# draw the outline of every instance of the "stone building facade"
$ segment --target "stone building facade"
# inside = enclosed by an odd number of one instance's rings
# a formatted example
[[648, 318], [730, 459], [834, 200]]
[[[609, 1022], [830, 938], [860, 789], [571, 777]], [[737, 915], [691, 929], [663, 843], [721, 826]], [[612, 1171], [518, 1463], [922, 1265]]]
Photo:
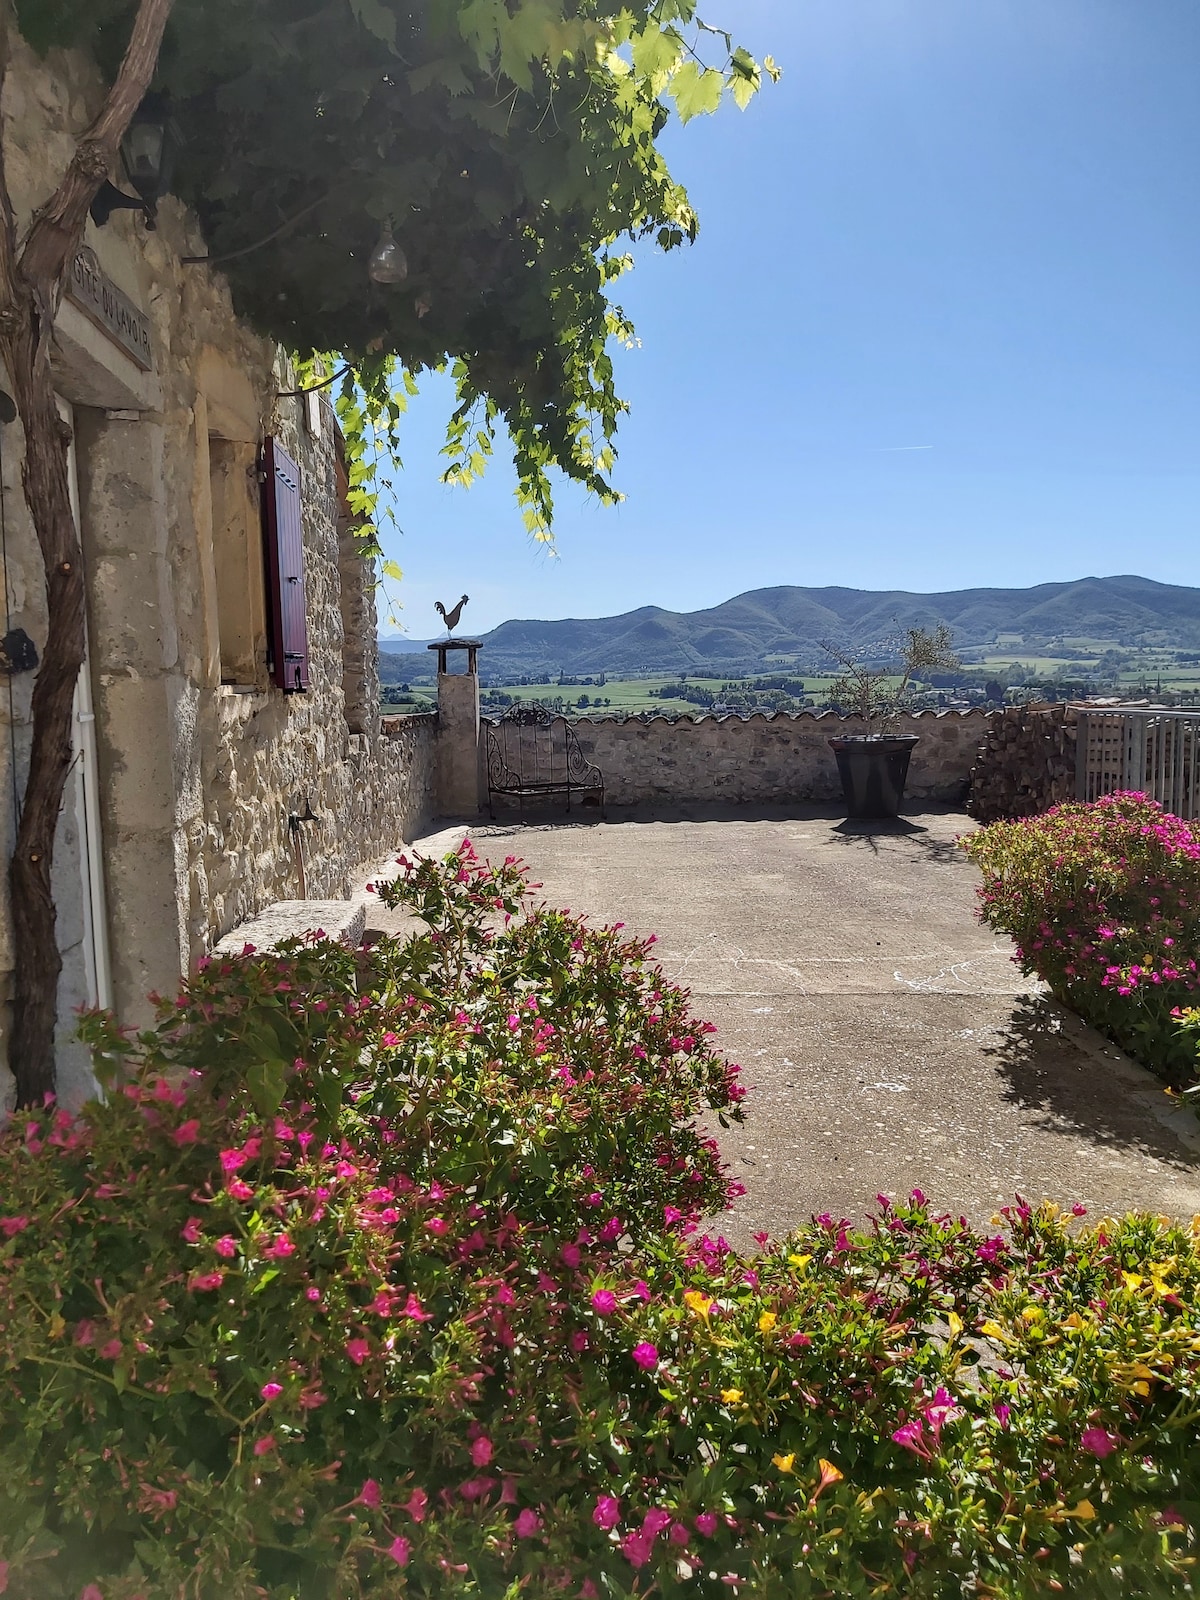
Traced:
[[[287, 362], [236, 318], [220, 273], [182, 258], [205, 255], [205, 244], [190, 213], [168, 197], [152, 232], [130, 211], [88, 226], [85, 251], [56, 323], [53, 368], [62, 414], [73, 432], [72, 463], [88, 588], [89, 657], [77, 691], [75, 759], [56, 844], [55, 879], [64, 970], [60, 990], [60, 1092], [74, 1102], [91, 1087], [86, 1061], [71, 1039], [78, 1006], [109, 1003], [130, 1024], [148, 1019], [150, 991], [173, 992], [180, 973], [228, 930], [273, 900], [296, 897], [301, 866], [311, 897], [345, 895], [356, 870], [414, 833], [434, 807], [434, 719], [384, 727], [380, 723], [372, 575], [358, 551], [339, 488], [339, 434], [326, 396], [297, 394]], [[4, 148], [18, 228], [52, 191], [103, 94], [100, 80], [85, 58], [57, 52], [42, 62], [16, 37], [4, 89]], [[308, 688], [286, 693], [272, 678], [260, 467], [268, 437], [299, 467]], [[39, 648], [47, 628], [41, 562], [21, 490], [22, 436], [18, 422], [0, 428], [6, 632], [21, 627]], [[0, 848], [8, 861], [27, 763], [34, 670], [0, 675]], [[6, 872], [0, 890], [0, 1065], [4, 1062], [13, 955]]]

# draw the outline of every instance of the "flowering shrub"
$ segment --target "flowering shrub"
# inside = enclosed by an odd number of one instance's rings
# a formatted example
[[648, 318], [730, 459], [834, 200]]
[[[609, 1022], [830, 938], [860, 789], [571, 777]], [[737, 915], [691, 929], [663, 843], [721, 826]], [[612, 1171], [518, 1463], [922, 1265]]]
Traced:
[[[706, 1101], [725, 1107], [736, 1084], [639, 945], [556, 912], [521, 915], [521, 882], [463, 857], [411, 868], [394, 891], [432, 920], [418, 939], [354, 956], [325, 945], [208, 966], [139, 1042], [91, 1024], [114, 1090], [75, 1119], [51, 1107], [17, 1117], [0, 1138], [0, 1592], [26, 1600], [339, 1600], [344, 1597], [730, 1596], [1160, 1595], [1189, 1592], [1198, 1514], [1194, 1460], [1200, 1410], [1200, 1240], [1161, 1219], [1129, 1219], [1078, 1232], [1049, 1208], [1012, 1207], [990, 1234], [932, 1212], [919, 1192], [858, 1231], [829, 1216], [748, 1261], [693, 1225], [725, 1180], [688, 1119]], [[642, 1172], [627, 1171], [641, 1130]]]
[[1157, 1073], [1175, 1083], [1187, 1081], [1195, 1072], [1195, 1051], [1179, 1034], [1177, 1012], [1200, 1001], [1200, 837], [1187, 825], [1141, 794], [1119, 793], [1088, 804], [1063, 805], [1035, 818], [995, 824], [965, 838], [962, 846], [982, 870], [981, 915], [988, 925], [1013, 937], [1022, 969], [1041, 976], [1059, 997]]

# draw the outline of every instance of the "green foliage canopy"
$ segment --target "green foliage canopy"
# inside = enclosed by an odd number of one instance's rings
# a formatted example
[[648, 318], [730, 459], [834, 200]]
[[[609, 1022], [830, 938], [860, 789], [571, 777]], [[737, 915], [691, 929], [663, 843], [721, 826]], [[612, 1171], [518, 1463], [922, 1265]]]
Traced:
[[[612, 500], [613, 435], [624, 406], [615, 389], [610, 342], [632, 342], [633, 329], [607, 290], [631, 262], [621, 242], [651, 236], [666, 250], [695, 238], [698, 219], [656, 144], [674, 109], [682, 121], [715, 109], [727, 92], [743, 107], [761, 84], [761, 67], [726, 34], [697, 20], [694, 0], [309, 0], [176, 0], [156, 79], [186, 139], [174, 188], [196, 209], [242, 315], [300, 357], [337, 351], [350, 365], [340, 400], [360, 514], [371, 516], [375, 431], [392, 447], [415, 372], [451, 365], [459, 400], [448, 432], [449, 479], [467, 483], [482, 470], [502, 418], [514, 442], [520, 499], [531, 531], [545, 533], [553, 513], [548, 469], [557, 468], [605, 501]], [[113, 67], [127, 39], [136, 0], [17, 0], [21, 28], [36, 48], [79, 42]], [[367, 259], [389, 218], [410, 266], [404, 283], [378, 287], [367, 280]]]

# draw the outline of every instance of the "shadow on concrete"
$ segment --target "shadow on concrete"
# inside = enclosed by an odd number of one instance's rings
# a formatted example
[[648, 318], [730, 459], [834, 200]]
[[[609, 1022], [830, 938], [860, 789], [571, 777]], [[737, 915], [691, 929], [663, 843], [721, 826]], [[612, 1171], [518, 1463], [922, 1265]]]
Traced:
[[[608, 804], [606, 818], [600, 819], [598, 806], [584, 804], [568, 813], [560, 806], [526, 806], [523, 813], [514, 808], [499, 809], [494, 819], [483, 814], [471, 824], [472, 829], [517, 827], [526, 824], [542, 827], [594, 824], [604, 819], [609, 825], [648, 824], [675, 824], [721, 822], [794, 822], [842, 820], [840, 827], [914, 833], [926, 832], [920, 821], [907, 818], [872, 820], [845, 819], [845, 806], [840, 802], [799, 801], [768, 803], [695, 802], [644, 803], [628, 806]], [[972, 823], [960, 806], [930, 804], [916, 814], [916, 818], [960, 818], [965, 829]], [[464, 819], [440, 819], [435, 826], [442, 827]]]
[[1200, 1161], [1155, 1115], [1156, 1096], [1161, 1096], [1163, 1111], [1171, 1108], [1162, 1083], [1129, 1059], [1049, 996], [1032, 994], [1016, 1000], [1010, 1021], [997, 1044], [983, 1046], [983, 1054], [994, 1057], [1004, 1083], [1003, 1098], [1020, 1109], [1040, 1113], [1038, 1124], [1048, 1130], [1082, 1136], [1100, 1146], [1143, 1152], [1180, 1170], [1196, 1171]]
[[[927, 827], [904, 817], [877, 819], [847, 818], [831, 830], [830, 842], [846, 846], [859, 847], [879, 856], [881, 840], [891, 839], [908, 840], [914, 845], [919, 856], [937, 863], [950, 864], [962, 858], [957, 841], [933, 835]], [[937, 815], [957, 815], [954, 811], [947, 809]]]

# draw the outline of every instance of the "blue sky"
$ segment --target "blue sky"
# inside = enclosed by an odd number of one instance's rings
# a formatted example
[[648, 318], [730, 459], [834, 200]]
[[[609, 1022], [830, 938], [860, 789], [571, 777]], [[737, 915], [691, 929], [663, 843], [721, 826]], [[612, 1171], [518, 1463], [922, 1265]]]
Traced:
[[504, 460], [469, 492], [440, 486], [438, 452], [449, 398], [432, 379], [409, 414], [396, 515], [404, 534], [384, 540], [402, 568], [400, 628], [418, 638], [439, 631], [431, 602], [472, 594], [465, 623], [481, 632], [510, 617], [600, 616], [647, 604], [693, 610], [753, 587], [787, 583], [929, 590], [1135, 572], [1169, 582], [1200, 584], [1200, 194], [1200, 9], [1195, 0], [706, 0], [705, 13], [757, 53], [773, 53], [785, 74], [742, 114], [731, 106], [668, 134], [670, 160], [701, 214], [700, 242], [664, 257], [646, 246], [618, 296], [637, 324], [642, 348], [618, 356], [619, 383], [633, 410], [621, 427], [616, 478], [628, 501], [608, 510], [565, 488], [560, 496], [553, 560], [525, 537]]

